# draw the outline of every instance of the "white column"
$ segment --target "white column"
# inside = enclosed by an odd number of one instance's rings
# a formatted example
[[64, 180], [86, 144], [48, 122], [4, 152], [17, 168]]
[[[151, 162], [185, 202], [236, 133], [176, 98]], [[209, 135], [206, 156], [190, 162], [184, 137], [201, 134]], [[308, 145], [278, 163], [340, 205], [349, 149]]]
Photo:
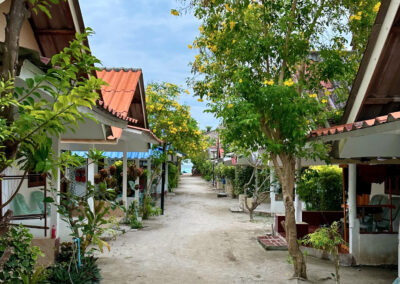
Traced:
[[[88, 159], [88, 168], [87, 177], [88, 177], [87, 181], [89, 184], [89, 182], [93, 185], [94, 185], [94, 181], [95, 165], [91, 159]], [[94, 199], [92, 198], [91, 197], [88, 201], [91, 211], [94, 212]]]
[[[295, 218], [297, 223], [303, 222], [302, 221], [302, 202], [299, 195], [297, 193], [296, 186], [297, 188], [297, 184], [296, 181], [294, 185], [295, 195]], [[300, 175], [301, 167], [301, 163], [299, 158], [296, 162], [296, 174], [299, 175]]]
[[274, 168], [271, 167], [270, 170], [270, 211], [271, 213], [275, 213], [275, 192], [276, 190], [274, 182], [275, 180], [275, 172]]
[[356, 176], [357, 178], [356, 171], [356, 164], [349, 164], [348, 167], [348, 198], [349, 220], [349, 239], [350, 253], [352, 254], [356, 253], [356, 234], [355, 229], [357, 226], [355, 225], [356, 217]]
[[123, 182], [122, 189], [122, 198], [123, 204], [126, 208], [128, 206], [127, 197], [127, 153], [125, 149], [123, 152], [123, 179], [122, 184]]
[[[48, 236], [51, 237], [51, 229], [54, 224], [56, 231], [56, 238], [60, 237], [60, 228], [61, 228], [60, 224], [61, 222], [60, 215], [57, 211], [57, 207], [52, 203], [51, 202], [50, 209], [51, 210], [50, 217], [50, 224], [47, 224], [50, 228]], [[61, 182], [60, 175], [61, 173], [59, 168], [57, 168], [57, 175], [52, 177], [51, 181], [49, 180], [47, 188], [49, 189], [52, 188], [56, 189], [56, 193], [52, 196], [55, 202], [55, 203], [59, 204], [60, 202], [60, 196], [57, 194], [59, 193], [61, 189], [60, 182]], [[53, 151], [56, 157], [60, 157], [60, 143], [59, 139], [54, 137], [52, 140], [53, 141], [52, 148]], [[50, 190], [46, 195], [50, 195]]]
[[151, 168], [151, 159], [147, 159], [147, 183], [146, 185], [149, 190], [151, 190], [151, 187], [149, 187], [150, 181], [152, 175]]

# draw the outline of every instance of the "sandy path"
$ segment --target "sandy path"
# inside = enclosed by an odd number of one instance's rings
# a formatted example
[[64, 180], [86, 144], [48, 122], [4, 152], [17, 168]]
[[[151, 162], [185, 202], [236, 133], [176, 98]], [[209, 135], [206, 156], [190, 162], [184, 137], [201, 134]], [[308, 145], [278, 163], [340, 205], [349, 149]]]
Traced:
[[[249, 223], [247, 214], [233, 214], [228, 209], [238, 201], [228, 198], [218, 199], [215, 194], [203, 180], [197, 177], [183, 177], [180, 186], [176, 191], [176, 195], [167, 198], [165, 215], [157, 217], [144, 223], [147, 228], [134, 232], [130, 232], [118, 237], [116, 241], [111, 242], [111, 252], [100, 255], [99, 262], [104, 279], [101, 283], [248, 283], [296, 283], [296, 280], [289, 281], [293, 268], [286, 262], [288, 252], [267, 252], [256, 242], [256, 236], [264, 234], [269, 227], [267, 223], [271, 219], [258, 217], [256, 223]], [[395, 278], [396, 271], [373, 268], [343, 268], [341, 272], [343, 283], [392, 283]], [[334, 283], [330, 280], [326, 281], [317, 280], [328, 276], [333, 269], [331, 262], [308, 257], [308, 271], [310, 279], [315, 283]]]

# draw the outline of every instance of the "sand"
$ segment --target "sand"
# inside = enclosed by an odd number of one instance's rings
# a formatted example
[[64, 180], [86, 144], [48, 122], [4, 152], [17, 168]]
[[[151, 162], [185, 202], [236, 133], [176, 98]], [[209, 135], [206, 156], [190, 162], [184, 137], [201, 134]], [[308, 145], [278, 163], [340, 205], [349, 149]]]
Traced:
[[[229, 208], [237, 204], [237, 200], [229, 198], [217, 198], [217, 194], [209, 187], [208, 183], [198, 177], [183, 176], [175, 195], [166, 197], [165, 215], [144, 221], [145, 229], [129, 232], [110, 242], [111, 251], [99, 255], [99, 264], [102, 271], [103, 283], [258, 283], [297, 283], [299, 280], [289, 280], [292, 274], [293, 268], [288, 262], [288, 253], [284, 251], [266, 251], [258, 244], [256, 237], [267, 233], [270, 229], [271, 218], [256, 216], [256, 222], [250, 222], [247, 213], [230, 213]], [[368, 267], [343, 267], [341, 271], [342, 283], [375, 283], [392, 283], [396, 277], [397, 270]], [[307, 257], [308, 273], [311, 283], [334, 283], [332, 279], [324, 280], [334, 271], [333, 262]]]

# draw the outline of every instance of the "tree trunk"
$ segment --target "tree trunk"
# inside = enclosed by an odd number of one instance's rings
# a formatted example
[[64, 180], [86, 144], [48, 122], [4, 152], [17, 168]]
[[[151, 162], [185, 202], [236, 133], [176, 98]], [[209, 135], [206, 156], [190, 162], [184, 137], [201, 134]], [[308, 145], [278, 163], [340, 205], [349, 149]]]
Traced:
[[254, 219], [254, 210], [252, 209], [248, 211], [250, 212], [249, 213], [250, 221], [253, 221]]
[[337, 245], [334, 252], [335, 266], [335, 276], [336, 284], [340, 284], [340, 279], [339, 270], [340, 266], [339, 259], [339, 248]]
[[306, 264], [302, 253], [298, 245], [294, 203], [293, 201], [294, 197], [295, 171], [295, 158], [291, 156], [285, 155], [279, 155], [282, 163], [282, 168], [280, 168], [278, 163], [277, 156], [273, 156], [272, 159], [278, 176], [282, 185], [282, 189], [283, 197], [285, 208], [285, 227], [286, 239], [289, 253], [293, 259], [294, 269], [294, 277], [307, 279]]
[[[2, 65], [1, 76], [3, 81], [7, 81], [11, 79], [14, 79], [17, 74], [17, 70], [19, 49], [19, 42], [20, 32], [24, 23], [30, 16], [30, 12], [26, 5], [26, 0], [12, 0], [9, 13], [5, 14], [6, 21], [4, 46], [2, 58]], [[12, 160], [15, 158], [18, 148], [18, 142], [12, 140], [8, 140], [3, 142], [5, 156], [7, 160]], [[14, 106], [10, 106], [5, 108], [0, 114], [2, 118], [6, 119], [8, 126], [14, 121]], [[3, 164], [0, 168], [0, 173], [8, 166]], [[5, 93], [0, 94], [3, 98], [7, 94], [14, 91], [10, 90]]]

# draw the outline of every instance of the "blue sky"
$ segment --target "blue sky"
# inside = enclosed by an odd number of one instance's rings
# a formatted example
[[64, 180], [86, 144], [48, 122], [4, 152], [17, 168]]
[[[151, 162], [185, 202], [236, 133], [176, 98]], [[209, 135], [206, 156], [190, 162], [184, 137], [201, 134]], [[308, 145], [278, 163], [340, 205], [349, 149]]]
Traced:
[[[170, 14], [171, 9], [179, 7], [179, 3], [174, 0], [81, 0], [80, 3], [85, 25], [94, 29], [95, 33], [90, 39], [90, 44], [93, 54], [101, 60], [104, 67], [125, 67], [142, 68], [144, 76], [145, 83], [165, 81], [181, 85], [186, 89], [186, 80], [190, 75], [189, 62], [193, 61], [197, 50], [191, 50], [186, 46], [192, 43], [198, 32], [199, 23], [193, 15], [187, 15], [176, 17]], [[204, 102], [198, 102], [195, 96], [184, 94], [180, 102], [191, 106], [192, 116], [199, 121], [202, 130], [208, 125], [216, 127], [219, 123], [211, 114], [202, 112], [206, 107]]]

